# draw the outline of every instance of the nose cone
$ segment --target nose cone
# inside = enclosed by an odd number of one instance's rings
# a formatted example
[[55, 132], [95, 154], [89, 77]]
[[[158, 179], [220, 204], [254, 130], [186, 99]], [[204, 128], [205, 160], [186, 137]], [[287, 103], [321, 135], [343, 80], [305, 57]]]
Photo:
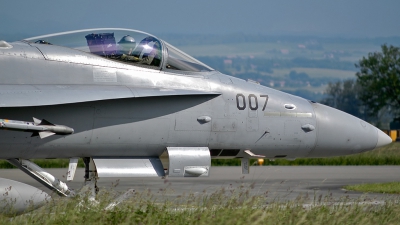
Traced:
[[358, 118], [333, 108], [317, 103], [312, 103], [316, 117], [317, 125], [317, 135], [316, 144], [314, 150], [310, 153], [309, 157], [324, 157], [345, 155], [358, 153], [378, 148], [391, 143], [391, 139], [384, 133], [372, 125]]
[[375, 148], [379, 148], [389, 144], [392, 143], [392, 139], [386, 134], [380, 130], [378, 129], [377, 128], [378, 132], [378, 139], [377, 144]]

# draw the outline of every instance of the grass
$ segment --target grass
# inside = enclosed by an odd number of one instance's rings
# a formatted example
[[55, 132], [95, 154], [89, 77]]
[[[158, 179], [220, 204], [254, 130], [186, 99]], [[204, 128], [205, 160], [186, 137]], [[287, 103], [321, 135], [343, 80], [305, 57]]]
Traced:
[[[35, 162], [38, 165], [43, 168], [68, 168], [69, 163], [69, 159], [35, 159], [31, 161]], [[0, 169], [9, 169], [16, 168], [5, 160], [0, 160]], [[80, 158], [78, 162], [78, 167], [83, 168], [84, 168], [84, 164], [82, 159]]]
[[104, 210], [105, 206], [116, 196], [114, 192], [107, 190], [101, 190], [97, 199], [100, 204], [91, 204], [86, 196], [78, 196], [74, 198], [54, 198], [42, 208], [29, 213], [13, 217], [0, 215], [0, 224], [136, 224], [219, 224], [344, 224], [400, 224], [400, 205], [395, 203], [395, 200], [389, 201], [381, 205], [365, 204], [362, 200], [354, 202], [344, 198], [335, 203], [329, 196], [320, 198], [307, 206], [304, 205], [311, 200], [300, 196], [296, 201], [284, 202], [273, 201], [269, 202], [266, 195], [250, 195], [248, 188], [221, 189], [212, 193], [190, 194], [184, 194], [175, 198], [165, 198], [169, 192], [165, 190], [163, 198], [157, 198], [149, 191], [138, 192], [131, 198], [111, 210]]
[[[364, 153], [345, 156], [325, 158], [299, 158], [295, 160], [291, 161], [283, 159], [278, 159], [274, 161], [264, 160], [264, 165], [292, 165], [296, 166], [307, 165], [335, 165], [339, 166], [350, 165], [400, 165], [400, 142], [394, 142], [394, 143], [376, 150], [369, 151]], [[235, 166], [240, 166], [240, 159], [224, 160], [218, 159], [212, 161], [212, 165]], [[258, 163], [254, 160], [250, 162], [253, 164]]]
[[[291, 161], [283, 159], [279, 159], [272, 161], [265, 159], [263, 165], [282, 165], [286, 166], [291, 165], [295, 166], [308, 165], [335, 165], [339, 166], [350, 165], [400, 165], [400, 142], [394, 142], [394, 143], [376, 150], [370, 151], [364, 153], [352, 155], [327, 158], [301, 158]], [[34, 162], [43, 168], [68, 168], [69, 160], [67, 159], [35, 159]], [[212, 159], [212, 166], [240, 166], [240, 159]], [[4, 160], [0, 160], [0, 168], [6, 169], [9, 168], [16, 168]], [[83, 168], [84, 166], [82, 159], [79, 159], [78, 166], [79, 167]], [[252, 164], [256, 164], [257, 160], [253, 159], [249, 162]]]
[[[104, 210], [106, 205], [118, 195], [115, 191], [107, 189], [101, 189], [98, 200], [100, 201], [100, 205], [90, 205], [86, 196], [78, 196], [74, 198], [61, 198], [55, 197], [45, 206], [30, 213], [13, 217], [0, 214], [0, 224], [137, 224], [327, 224], [400, 224], [400, 197], [394, 197], [382, 204], [364, 204], [362, 199], [355, 202], [345, 197], [338, 199], [333, 199], [329, 196], [300, 196], [294, 201], [284, 202], [272, 199], [268, 195], [268, 191], [260, 195], [251, 195], [249, 190], [251, 186], [242, 186], [238, 188], [223, 188], [211, 193], [204, 192], [200, 193], [183, 194], [178, 196], [170, 195], [172, 190], [160, 189], [161, 195], [154, 196], [150, 191], [136, 192], [133, 197], [112, 210]], [[400, 143], [392, 143], [392, 144], [377, 150], [355, 155], [322, 159], [298, 159], [293, 161], [281, 160], [269, 161], [265, 160], [265, 165], [400, 165]], [[400, 183], [388, 183], [386, 184], [364, 184], [344, 187], [347, 189], [368, 192], [397, 193], [395, 189], [400, 190]], [[35, 160], [36, 163], [52, 167], [61, 165], [67, 167], [68, 160]], [[240, 164], [239, 160], [213, 160], [213, 165], [223, 161], [227, 165], [236, 165]], [[251, 161], [256, 164], [256, 159]], [[308, 206], [304, 204], [312, 202]], [[366, 187], [370, 189], [360, 189]]]
[[391, 182], [387, 183], [374, 183], [364, 184], [350, 185], [344, 187], [345, 189], [350, 190], [364, 192], [368, 193], [369, 192], [381, 193], [396, 194], [400, 194], [400, 182]]

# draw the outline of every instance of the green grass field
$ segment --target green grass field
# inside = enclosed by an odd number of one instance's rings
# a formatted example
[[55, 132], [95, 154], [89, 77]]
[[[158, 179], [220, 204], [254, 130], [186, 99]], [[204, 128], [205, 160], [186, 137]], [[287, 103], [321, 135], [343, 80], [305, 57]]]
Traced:
[[[186, 193], [175, 198], [168, 194], [173, 190], [163, 189], [161, 197], [155, 197], [150, 191], [138, 192], [132, 198], [111, 210], [103, 210], [106, 205], [118, 195], [115, 191], [108, 189], [101, 189], [98, 199], [101, 203], [97, 205], [83, 204], [88, 203], [86, 197], [64, 198], [55, 197], [43, 207], [30, 213], [10, 218], [10, 215], [0, 215], [0, 224], [153, 224], [327, 224], [400, 224], [400, 197], [392, 197], [381, 205], [373, 204], [365, 204], [364, 200], [354, 201], [344, 197], [340, 199], [333, 199], [329, 196], [300, 196], [294, 201], [286, 202], [270, 200], [267, 193], [256, 195], [250, 195], [251, 185], [243, 185], [238, 188], [226, 189], [221, 189], [211, 193]], [[321, 159], [299, 159], [292, 161], [283, 160], [265, 161], [265, 165], [400, 165], [400, 143], [394, 143], [382, 148], [361, 154]], [[398, 193], [400, 183], [378, 184], [365, 184], [345, 187], [346, 189], [367, 192]], [[67, 167], [68, 159], [51, 159], [49, 160], [33, 160], [42, 167]], [[212, 160], [212, 165], [240, 165], [240, 160]], [[10, 168], [9, 163], [2, 161], [0, 166]], [[370, 189], [361, 189], [365, 186]], [[256, 159], [251, 161], [256, 164]], [[84, 165], [80, 160], [80, 166]]]
[[379, 183], [361, 184], [345, 186], [344, 188], [348, 190], [358, 191], [368, 193], [368, 192], [383, 193], [396, 194], [400, 194], [400, 182], [390, 182], [388, 183]]
[[[345, 156], [326, 158], [301, 158], [291, 161], [283, 159], [278, 159], [274, 161], [265, 160], [263, 165], [292, 165], [296, 166], [307, 165], [335, 165], [339, 166], [350, 165], [400, 165], [400, 142], [394, 142], [394, 143], [376, 150], [371, 151], [359, 154]], [[69, 159], [35, 159], [33, 161], [43, 168], [68, 168]], [[212, 166], [240, 166], [240, 159], [212, 159]], [[0, 168], [15, 168], [10, 164], [4, 160], [0, 160]], [[83, 162], [80, 158], [78, 165], [79, 167], [83, 167]], [[257, 160], [252, 160], [251, 163], [255, 164]]]
[[400, 224], [400, 207], [397, 203], [398, 199], [393, 199], [381, 205], [371, 204], [364, 204], [363, 200], [352, 202], [346, 198], [338, 199], [340, 203], [334, 203], [330, 196], [317, 198], [309, 204], [311, 200], [300, 196], [295, 201], [281, 202], [268, 201], [266, 195], [251, 196], [247, 188], [230, 190], [221, 189], [213, 193], [190, 194], [178, 196], [177, 198], [164, 198], [157, 199], [148, 191], [138, 192], [131, 198], [111, 210], [104, 209], [116, 195], [111, 191], [100, 191], [98, 198], [100, 204], [91, 204], [85, 196], [72, 198], [55, 198], [41, 208], [32, 212], [14, 217], [10, 215], [0, 215], [0, 224], [103, 224], [197, 224], [201, 225], [220, 224], [324, 224], [360, 224], [364, 225], [375, 224]]
[[[325, 158], [301, 158], [291, 161], [283, 159], [279, 159], [272, 161], [265, 160], [263, 165], [291, 165], [295, 166], [308, 165], [335, 165], [339, 166], [352, 165], [400, 165], [400, 142], [394, 142], [394, 143], [376, 150], [370, 151], [364, 153], [345, 156]], [[213, 165], [217, 165], [240, 166], [240, 159], [233, 159], [231, 160], [213, 160]], [[253, 159], [252, 163], [257, 163]]]

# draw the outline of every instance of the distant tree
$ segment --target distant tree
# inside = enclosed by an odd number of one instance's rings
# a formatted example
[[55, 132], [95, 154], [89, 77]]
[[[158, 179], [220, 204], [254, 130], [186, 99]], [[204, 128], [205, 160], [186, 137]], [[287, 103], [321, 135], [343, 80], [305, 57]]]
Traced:
[[360, 70], [356, 74], [357, 78], [357, 82], [363, 89], [363, 91], [359, 93], [359, 97], [369, 109], [369, 114], [377, 114], [384, 109], [387, 109], [395, 117], [400, 118], [400, 48], [392, 46], [393, 45], [387, 46], [386, 44], [381, 46], [382, 52], [369, 53], [367, 57], [363, 57], [356, 66]]
[[329, 82], [329, 83], [325, 91], [327, 97], [322, 100], [321, 103], [338, 109], [360, 118], [363, 118], [364, 114], [364, 108], [361, 101], [359, 100], [358, 95], [361, 91], [360, 92], [361, 88], [354, 79], [348, 79], [350, 80], [338, 81], [334, 83]]

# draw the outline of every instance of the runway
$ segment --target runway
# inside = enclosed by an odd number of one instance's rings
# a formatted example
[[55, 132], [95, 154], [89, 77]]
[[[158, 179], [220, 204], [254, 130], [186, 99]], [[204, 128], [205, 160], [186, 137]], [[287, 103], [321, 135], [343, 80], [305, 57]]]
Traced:
[[[196, 194], [201, 193], [212, 193], [223, 188], [226, 190], [233, 190], [241, 187], [249, 190], [252, 195], [267, 195], [269, 199], [276, 201], [282, 201], [293, 200], [300, 196], [308, 196], [309, 201], [313, 201], [314, 197], [325, 196], [330, 196], [336, 201], [341, 201], [345, 198], [354, 199], [360, 199], [364, 201], [382, 201], [399, 195], [379, 194], [365, 194], [357, 192], [343, 190], [342, 187], [349, 184], [372, 183], [400, 181], [400, 166], [260, 166], [254, 166], [250, 168], [250, 174], [242, 176], [240, 167], [211, 167], [209, 177], [191, 178], [169, 178], [165, 179], [157, 178], [121, 178], [118, 183], [116, 178], [101, 178], [98, 182], [99, 188], [110, 188], [117, 183], [119, 184], [113, 189], [123, 191], [132, 188], [139, 192], [143, 191], [147, 189], [155, 196], [164, 194], [170, 197], [175, 197], [179, 195], [192, 193]], [[40, 184], [18, 169], [2, 169], [0, 172], [0, 177], [19, 181], [39, 188], [48, 192], [45, 187]], [[78, 189], [82, 186], [84, 173], [83, 169], [78, 169], [76, 173], [74, 181], [67, 183], [70, 188]], [[64, 169], [48, 169], [46, 170], [61, 180], [66, 181], [67, 168]], [[167, 190], [166, 194], [163, 190]]]

